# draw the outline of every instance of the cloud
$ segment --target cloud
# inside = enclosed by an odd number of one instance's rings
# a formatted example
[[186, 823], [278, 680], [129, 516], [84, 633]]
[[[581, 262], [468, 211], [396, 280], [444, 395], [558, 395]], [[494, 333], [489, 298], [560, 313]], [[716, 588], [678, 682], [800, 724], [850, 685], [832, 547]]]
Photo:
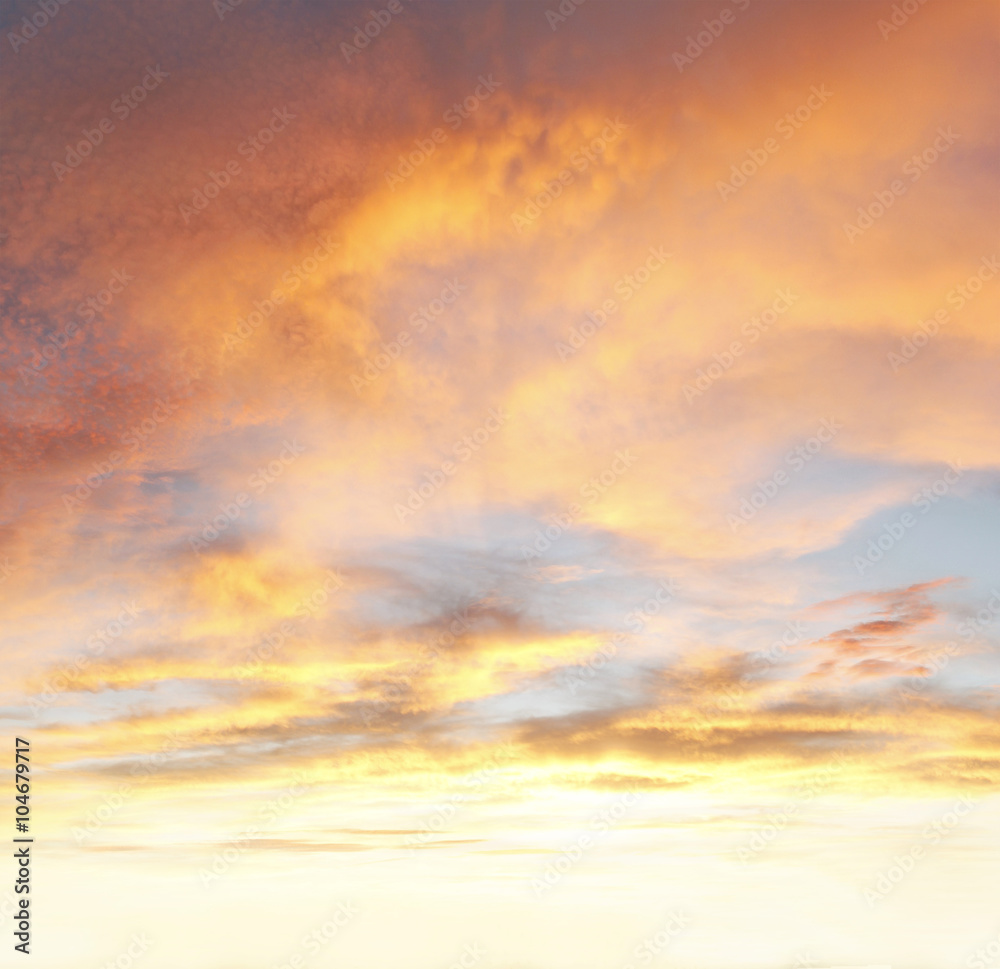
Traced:
[[[210, 4], [69, 4], [5, 63], [2, 78], [0, 349], [0, 591], [4, 612], [4, 715], [44, 748], [53, 843], [141, 769], [129, 801], [94, 841], [169, 844], [183, 812], [187, 843], [225, 844], [242, 809], [308, 771], [311, 791], [263, 848], [306, 872], [309, 852], [391, 848], [456, 790], [469, 795], [467, 819], [442, 836], [455, 854], [536, 849], [501, 841], [513, 829], [569, 841], [599, 795], [645, 790], [662, 818], [694, 803], [686, 854], [757, 802], [839, 765], [832, 788], [851, 812], [891, 793], [916, 817], [926, 799], [999, 784], [992, 623], [976, 647], [948, 651], [953, 621], [982, 611], [999, 480], [995, 241], [995, 17], [978, 3], [926, 4], [886, 41], [870, 5], [753, 3], [683, 72], [673, 58], [708, 15], [699, 4], [584, 4], [554, 31], [539, 4], [411, 4], [348, 63], [340, 49], [368, 14], [355, 5], [239, 3], [221, 19]], [[970, 469], [899, 549], [862, 577], [851, 567], [858, 533], [906, 504], [957, 459]], [[483, 894], [439, 852], [425, 870], [476, 901], [495, 889], [496, 856]], [[111, 107], [150, 67], [168, 74], [124, 119]], [[896, 178], [906, 187], [860, 236], [846, 233]], [[56, 170], [107, 115], [116, 126], [64, 174]], [[607, 843], [607, 865], [618, 873], [653, 845]], [[833, 94], [803, 121], [794, 114], [819, 86]], [[808, 447], [822, 420], [842, 428], [818, 450]], [[778, 291], [795, 294], [786, 311], [762, 325]], [[677, 593], [647, 613], [644, 606], [672, 579]], [[4, 17], [12, 28], [37, 5], [16, 3]], [[942, 127], [958, 134], [946, 150], [930, 149]], [[710, 877], [729, 887], [724, 848]], [[736, 530], [726, 518], [743, 506], [756, 511]], [[366, 937], [365, 959], [394, 964]], [[826, 915], [846, 903], [820, 892]]]

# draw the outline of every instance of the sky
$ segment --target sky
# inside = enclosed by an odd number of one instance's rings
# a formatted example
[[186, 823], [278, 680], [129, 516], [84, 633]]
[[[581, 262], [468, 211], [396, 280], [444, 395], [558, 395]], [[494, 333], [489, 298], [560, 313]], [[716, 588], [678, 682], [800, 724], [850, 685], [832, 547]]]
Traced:
[[[0, 360], [0, 709], [13, 777], [15, 736], [31, 740], [32, 964], [38, 969], [117, 965], [123, 969], [809, 969], [983, 969], [1000, 965], [1000, 726], [1000, 392], [997, 5], [983, 0], [644, 2], [300, 2], [296, 0], [5, 0], [0, 43]], [[0, 887], [5, 966], [16, 898], [12, 875]]]

